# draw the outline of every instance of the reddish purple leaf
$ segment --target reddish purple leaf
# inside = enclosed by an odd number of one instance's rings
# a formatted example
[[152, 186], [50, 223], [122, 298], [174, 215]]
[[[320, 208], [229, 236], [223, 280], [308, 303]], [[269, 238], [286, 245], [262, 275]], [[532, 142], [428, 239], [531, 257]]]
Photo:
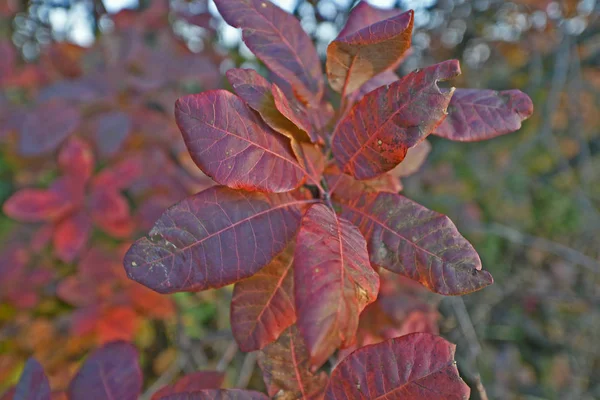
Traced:
[[124, 262], [129, 277], [160, 293], [170, 293], [180, 291], [195, 291], [224, 286], [250, 276], [269, 263], [274, 256], [281, 252], [295, 235], [300, 223], [301, 207], [307, 201], [297, 200], [287, 194], [268, 194], [232, 190], [224, 187], [213, 187], [188, 198], [168, 209], [154, 225], [149, 237], [140, 238], [127, 252]]
[[249, 278], [237, 283], [236, 282], [231, 303], [231, 328], [234, 336], [241, 350], [247, 352], [261, 349], [266, 345], [276, 340], [283, 331], [295, 322], [296, 318], [293, 295], [293, 274], [292, 270], [294, 247], [291, 243], [286, 249], [276, 257], [266, 266]]
[[243, 40], [252, 52], [261, 60], [275, 73], [290, 83], [296, 95], [305, 103], [311, 103], [318, 104], [321, 99], [324, 87], [320, 60], [309, 36], [305, 33], [297, 19], [267, 0], [215, 0], [217, 8], [227, 23], [235, 27], [242, 28]]
[[340, 346], [349, 346], [354, 339], [358, 323], [359, 315], [365, 306], [376, 299], [379, 288], [379, 277], [370, 265], [366, 242], [357, 228], [343, 218], [339, 218], [335, 213], [323, 204], [314, 204], [304, 216], [298, 236], [294, 262], [295, 299], [297, 314], [297, 324], [309, 351], [312, 364], [318, 367]]
[[445, 400], [467, 400], [471, 391], [460, 377], [454, 359], [455, 346], [442, 338], [426, 333], [414, 333], [408, 335], [388, 340], [384, 342], [363, 347], [346, 357], [332, 372], [326, 395], [327, 400], [348, 399], [381, 399], [392, 400], [396, 399]]
[[328, 379], [326, 372], [311, 373], [310, 355], [296, 326], [294, 324], [281, 335], [277, 341], [270, 344], [259, 353], [258, 360], [269, 395], [274, 398], [291, 399], [308, 399], [321, 398]]
[[332, 141], [333, 154], [342, 171], [359, 179], [369, 179], [392, 169], [404, 159], [408, 148], [415, 146], [434, 130], [444, 118], [453, 90], [439, 89], [437, 82], [453, 78], [460, 73], [459, 61], [451, 60], [415, 71], [389, 86], [381, 87], [364, 96], [360, 102], [356, 103], [337, 125]]
[[25, 188], [15, 193], [3, 204], [3, 212], [9, 217], [22, 222], [35, 222], [50, 221], [58, 219], [71, 209], [72, 205], [59, 193], [53, 190], [41, 189], [29, 189]]
[[[272, 92], [272, 85], [264, 78], [254, 70], [236, 68], [227, 71], [227, 77], [237, 95], [243, 99], [251, 108], [258, 112], [266, 123], [277, 132], [281, 133], [287, 137], [292, 141], [292, 145], [298, 145], [294, 141], [305, 142], [311, 141], [306, 132], [300, 129], [277, 109]], [[299, 156], [300, 152], [295, 152], [296, 156]]]
[[100, 156], [105, 157], [109, 157], [115, 155], [122, 147], [131, 132], [133, 124], [130, 116], [123, 112], [115, 111], [100, 115], [94, 122], [95, 124], [94, 139]]
[[401, 13], [401, 10], [395, 9], [383, 9], [375, 8], [365, 1], [361, 1], [358, 5], [351, 10], [345, 25], [341, 32], [339, 33], [338, 38], [344, 37], [357, 31], [383, 20], [394, 17]]
[[222, 89], [180, 98], [175, 104], [175, 117], [192, 158], [202, 171], [219, 183], [235, 189], [255, 190], [271, 192], [286, 192], [298, 187], [304, 179], [304, 174], [291, 149], [289, 140], [271, 129], [235, 95]]
[[342, 198], [353, 198], [358, 194], [362, 193], [385, 192], [397, 193], [402, 190], [402, 185], [399, 179], [395, 177], [391, 173], [386, 173], [375, 178], [364, 180], [357, 180], [349, 175], [340, 173], [339, 168], [335, 165], [330, 165], [324, 174], [328, 187], [335, 189], [335, 195]]
[[95, 162], [92, 150], [87, 142], [79, 138], [70, 138], [61, 149], [59, 154], [58, 161], [59, 166], [64, 174], [69, 176], [76, 181], [83, 185], [86, 183], [93, 173]]
[[445, 295], [458, 295], [472, 292], [494, 283], [491, 274], [482, 270], [480, 258], [474, 248], [458, 231], [456, 227], [448, 217], [428, 209], [398, 194], [387, 193], [371, 194], [367, 193], [360, 196], [342, 200], [342, 215], [357, 226], [365, 236], [367, 240], [371, 263], [408, 277], [419, 282], [434, 292]]
[[14, 70], [15, 64], [17, 57], [17, 53], [15, 47], [10, 40], [2, 39], [0, 42], [0, 84], [4, 79], [8, 79], [12, 74]]
[[403, 55], [410, 48], [414, 12], [412, 10], [371, 25], [335, 40], [327, 47], [327, 72], [330, 85], [335, 91], [348, 94], [353, 92], [374, 76], [388, 69], [394, 68], [402, 59]]
[[57, 224], [53, 236], [53, 244], [56, 256], [61, 260], [67, 263], [72, 262], [81, 252], [87, 243], [91, 233], [92, 227], [92, 221], [89, 215], [85, 212], [81, 211], [67, 217]]
[[435, 131], [435, 135], [443, 137], [451, 140], [467, 142], [486, 140], [518, 130], [521, 126], [521, 122], [531, 116], [533, 112], [533, 103], [527, 95], [518, 90], [495, 91], [491, 90], [465, 89], [457, 89], [454, 93], [448, 107], [448, 115], [444, 121]]
[[109, 343], [95, 351], [88, 357], [70, 384], [68, 390], [68, 396], [70, 400], [103, 400], [108, 399], [131, 400], [137, 400], [142, 388], [142, 375], [138, 361], [138, 353], [134, 346], [126, 342], [119, 341]]
[[55, 150], [63, 140], [73, 133], [80, 123], [81, 117], [78, 109], [66, 103], [58, 101], [51, 101], [40, 106], [36, 109], [32, 110], [23, 123], [19, 140], [19, 153], [24, 156], [37, 156]]
[[199, 371], [184, 376], [175, 383], [164, 387], [158, 391], [152, 396], [152, 400], [157, 400], [169, 395], [188, 393], [208, 389], [218, 389], [223, 383], [225, 376], [223, 372], [213, 371]]
[[269, 398], [262, 393], [248, 390], [232, 389], [213, 389], [211, 390], [205, 390], [188, 393], [175, 394], [160, 398], [160, 400], [268, 400]]
[[311, 142], [319, 142], [319, 137], [316, 126], [319, 124], [315, 119], [319, 114], [316, 112], [311, 114], [299, 101], [293, 98], [288, 98], [282, 90], [274, 84], [272, 88], [272, 93], [277, 110], [308, 136]]
[[35, 359], [30, 358], [27, 362], [15, 390], [14, 400], [50, 400], [51, 393], [49, 383], [42, 366]]

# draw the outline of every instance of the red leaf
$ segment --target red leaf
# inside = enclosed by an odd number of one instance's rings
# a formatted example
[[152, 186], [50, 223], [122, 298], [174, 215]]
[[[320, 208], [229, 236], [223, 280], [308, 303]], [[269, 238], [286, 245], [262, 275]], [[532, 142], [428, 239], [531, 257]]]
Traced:
[[224, 286], [250, 276], [269, 263], [274, 256], [283, 250], [295, 234], [299, 225], [301, 208], [307, 201], [296, 200], [288, 194], [266, 194], [237, 191], [222, 187], [213, 187], [188, 198], [168, 209], [155, 224], [149, 237], [140, 238], [127, 252], [124, 262], [129, 277], [160, 293], [170, 293], [180, 291], [195, 291]]
[[94, 165], [94, 158], [93, 153], [89, 145], [84, 140], [77, 138], [72, 138], [65, 143], [59, 154], [58, 161], [59, 166], [64, 174], [68, 175], [82, 185], [86, 183], [93, 173]]
[[296, 95], [305, 103], [311, 103], [318, 104], [322, 96], [324, 87], [320, 60], [309, 36], [305, 33], [297, 19], [270, 2], [265, 0], [215, 0], [217, 8], [227, 23], [235, 27], [242, 28], [243, 40], [250, 50], [275, 73], [290, 83]]
[[263, 377], [270, 396], [276, 398], [289, 399], [314, 399], [322, 397], [328, 378], [326, 372], [319, 372], [315, 374], [311, 373], [310, 357], [303, 340], [294, 324], [282, 334], [276, 342], [270, 344], [259, 353], [258, 362], [263, 373]]
[[277, 110], [297, 127], [301, 129], [309, 137], [311, 142], [319, 142], [319, 137], [316, 131], [316, 126], [319, 124], [314, 120], [317, 116], [318, 112], [312, 113], [308, 111], [305, 106], [295, 99], [287, 97], [285, 93], [277, 86], [273, 84], [272, 89], [272, 93]]
[[379, 288], [379, 277], [370, 265], [366, 242], [357, 228], [322, 204], [316, 204], [310, 208], [303, 218], [297, 241], [294, 264], [295, 297], [298, 327], [303, 336], [311, 358], [311, 363], [318, 367], [340, 346], [349, 346], [354, 339], [358, 323], [359, 315], [365, 306], [376, 299]]
[[121, 194], [114, 190], [100, 188], [93, 191], [90, 197], [91, 214], [93, 219], [97, 226], [112, 236], [119, 238], [126, 238], [132, 233], [134, 226], [130, 214], [130, 208], [127, 199]]
[[473, 292], [491, 284], [493, 280], [489, 272], [481, 270], [481, 261], [474, 248], [458, 231], [450, 219], [446, 216], [430, 210], [400, 195], [390, 193], [368, 194], [342, 201], [342, 215], [357, 226], [367, 239], [371, 263], [408, 277], [419, 282], [434, 292], [445, 295], [458, 295]]
[[458, 400], [469, 398], [470, 390], [459, 376], [454, 358], [455, 346], [442, 338], [425, 333], [415, 333], [380, 343], [363, 347], [344, 359], [333, 371], [326, 393], [327, 400], [346, 399], [368, 399], [383, 398], [387, 399]]
[[417, 172], [425, 161], [431, 149], [431, 144], [426, 139], [415, 146], [409, 149], [403, 161], [389, 173], [397, 178], [409, 176]]
[[57, 257], [64, 262], [69, 263], [73, 261], [81, 252], [87, 243], [91, 233], [92, 227], [92, 222], [90, 217], [84, 212], [78, 212], [62, 220], [56, 227], [53, 236], [53, 244]]
[[99, 154], [103, 157], [109, 157], [114, 155], [120, 150], [130, 134], [133, 124], [130, 116], [123, 112], [115, 111], [100, 115], [94, 122], [95, 126], [94, 137]]
[[304, 174], [295, 158], [290, 146], [289, 140], [271, 129], [235, 95], [222, 89], [181, 98], [176, 102], [175, 111], [176, 119], [192, 158], [202, 171], [219, 183], [235, 189], [255, 190], [271, 192], [287, 192], [297, 187], [303, 182]]
[[176, 383], [164, 387], [158, 391], [152, 396], [152, 400], [157, 400], [169, 395], [181, 393], [181, 394], [208, 389], [218, 389], [223, 383], [225, 376], [223, 372], [213, 371], [200, 371], [183, 376]]
[[78, 109], [66, 103], [56, 101], [52, 101], [44, 104], [32, 111], [27, 117], [23, 124], [19, 140], [19, 151], [22, 156], [37, 156], [55, 150], [61, 142], [74, 132], [80, 123], [81, 117]]
[[351, 105], [362, 99], [365, 95], [378, 88], [384, 86], [388, 86], [400, 79], [397, 74], [393, 71], [387, 70], [373, 77], [363, 84], [358, 90], [351, 94], [349, 98], [349, 104]]
[[353, 92], [374, 76], [388, 69], [394, 68], [402, 59], [403, 55], [410, 48], [414, 12], [411, 10], [401, 14], [365, 27], [355, 32], [334, 40], [327, 48], [327, 72], [330, 85], [335, 91], [348, 94]]
[[16, 387], [14, 396], [14, 400], [50, 400], [51, 391], [48, 380], [41, 365], [34, 359], [30, 357], [27, 362]]
[[112, 166], [112, 167], [103, 169], [100, 173], [94, 176], [92, 184], [93, 188], [100, 188], [103, 190], [111, 189], [120, 190], [128, 188], [133, 182], [141, 177], [144, 173], [144, 161], [142, 157], [138, 155], [134, 155], [127, 158]]
[[401, 11], [397, 9], [383, 9], [375, 8], [365, 1], [361, 1], [358, 5], [351, 10], [345, 25], [341, 32], [339, 33], [338, 38], [344, 37], [355, 32], [378, 22], [398, 15]]
[[60, 194], [53, 190], [39, 189], [22, 189], [12, 195], [3, 205], [3, 212], [9, 217], [22, 222], [34, 222], [51, 221], [59, 219], [71, 209], [72, 205]]
[[247, 390], [233, 389], [214, 389], [210, 390], [205, 390], [187, 393], [169, 395], [158, 400], [268, 400], [269, 398], [265, 395], [259, 392]]
[[293, 295], [293, 277], [292, 268], [294, 247], [290, 244], [285, 250], [276, 257], [266, 266], [251, 277], [240, 282], [236, 283], [231, 303], [231, 328], [234, 336], [241, 350], [247, 352], [261, 349], [266, 345], [276, 340], [283, 331], [295, 322], [296, 318]]
[[444, 121], [435, 131], [436, 135], [452, 140], [467, 142], [485, 140], [489, 139], [518, 130], [521, 126], [521, 122], [531, 116], [533, 112], [533, 103], [527, 95], [518, 90], [495, 91], [491, 90], [465, 89], [457, 89], [454, 93], [448, 107], [448, 115]]
[[298, 145], [295, 141], [306, 142], [311, 141], [306, 132], [300, 129], [280, 112], [276, 107], [272, 92], [272, 85], [254, 70], [250, 69], [242, 69], [236, 68], [227, 71], [227, 77], [236, 93], [240, 97], [253, 109], [258, 112], [266, 123], [273, 129], [289, 138], [292, 142], [292, 146], [297, 157], [300, 157], [301, 152], [294, 147]]
[[142, 387], [142, 375], [138, 361], [138, 353], [134, 346], [126, 342], [119, 341], [107, 344], [95, 351], [87, 358], [68, 388], [68, 397], [72, 400], [118, 399], [123, 400], [137, 400]]
[[374, 177], [392, 169], [404, 159], [408, 148], [415, 146], [434, 130], [443, 119], [453, 91], [441, 89], [436, 85], [438, 81], [451, 79], [460, 73], [458, 61], [451, 60], [415, 71], [389, 86], [381, 87], [364, 96], [343, 118], [337, 126], [332, 141], [333, 155], [343, 171], [359, 179], [366, 179]]

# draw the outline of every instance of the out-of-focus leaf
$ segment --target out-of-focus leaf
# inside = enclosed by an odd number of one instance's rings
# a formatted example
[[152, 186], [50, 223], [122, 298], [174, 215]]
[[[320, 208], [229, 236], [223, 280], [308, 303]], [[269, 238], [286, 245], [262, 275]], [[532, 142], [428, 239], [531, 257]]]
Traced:
[[48, 380], [41, 365], [35, 359], [30, 358], [27, 362], [15, 390], [14, 400], [50, 400], [51, 393]]
[[269, 263], [274, 256], [283, 250], [296, 233], [300, 222], [301, 207], [306, 201], [297, 200], [287, 194], [265, 194], [232, 190], [224, 187], [213, 187], [188, 198], [168, 209], [161, 217], [150, 232], [150, 236], [139, 239], [126, 254], [124, 264], [129, 277], [160, 293], [201, 290], [223, 286], [250, 276]]
[[236, 68], [227, 71], [227, 77], [237, 95], [243, 99], [251, 108], [258, 112], [266, 123], [277, 132], [281, 133], [287, 137], [292, 141], [292, 146], [297, 157], [300, 158], [300, 151], [296, 150], [297, 142], [306, 142], [310, 140], [306, 132], [300, 129], [280, 112], [276, 107], [272, 92], [272, 85], [264, 78], [254, 70], [250, 69], [242, 69]]
[[132, 219], [130, 213], [130, 207], [126, 198], [119, 192], [110, 188], [96, 188], [91, 194], [89, 200], [91, 215], [96, 225], [109, 234], [118, 238], [126, 238], [131, 234], [134, 228]]
[[533, 112], [533, 103], [527, 95], [518, 90], [510, 90], [502, 91], [471, 89], [456, 89], [448, 107], [448, 115], [436, 130], [434, 134], [451, 140], [469, 142], [489, 139], [518, 130], [521, 126], [521, 122], [531, 116]]
[[3, 204], [3, 212], [11, 218], [15, 219], [22, 222], [39, 222], [56, 220], [62, 216], [72, 208], [72, 204], [68, 203], [62, 195], [53, 190], [41, 189], [30, 189], [26, 188], [15, 193]]
[[292, 190], [302, 183], [304, 175], [291, 149], [289, 140], [271, 129], [235, 95], [222, 89], [179, 98], [175, 106], [175, 117], [192, 158], [202, 171], [219, 183], [235, 189], [256, 190], [271, 192], [283, 192]]
[[280, 336], [278, 340], [270, 344], [259, 353], [258, 360], [268, 392], [271, 397], [285, 399], [314, 399], [322, 397], [328, 378], [326, 372], [311, 373], [310, 357], [303, 340], [296, 326], [292, 325]]
[[231, 303], [231, 328], [234, 336], [241, 350], [245, 352], [257, 350], [274, 341], [288, 327], [295, 322], [296, 318], [293, 295], [293, 274], [292, 270], [294, 246], [290, 244], [286, 249], [276, 257], [266, 266], [251, 277], [239, 282], [235, 286]]
[[408, 277], [419, 282], [434, 292], [445, 295], [459, 295], [473, 292], [491, 284], [493, 280], [489, 272], [482, 270], [480, 258], [474, 248], [458, 231], [450, 219], [446, 216], [430, 210], [400, 195], [389, 193], [370, 194], [366, 193], [357, 197], [341, 200], [342, 216], [356, 225], [365, 236], [367, 240], [371, 263]]
[[24, 121], [20, 132], [18, 149], [20, 154], [24, 156], [36, 156], [53, 151], [58, 147], [60, 143], [73, 133], [80, 123], [81, 118], [79, 110], [75, 107], [60, 101], [51, 101], [40, 106], [29, 113]]
[[213, 389], [211, 390], [205, 390], [187, 393], [169, 395], [158, 400], [268, 400], [269, 398], [262, 393], [248, 390], [232, 389]]
[[288, 82], [299, 99], [306, 103], [318, 104], [322, 97], [324, 86], [320, 60], [311, 40], [295, 17], [287, 13], [267, 0], [216, 0], [215, 4], [226, 22], [235, 27], [242, 28], [242, 39], [251, 51], [260, 59], [275, 73]]
[[152, 396], [152, 400], [157, 400], [166, 396], [176, 394], [180, 394], [193, 392], [208, 389], [218, 389], [223, 383], [225, 376], [223, 372], [213, 371], [200, 371], [186, 375], [173, 384], [164, 387], [158, 391]]
[[426, 139], [415, 146], [409, 149], [403, 161], [399, 165], [388, 173], [398, 178], [412, 175], [419, 170], [426, 159], [431, 149], [431, 144]]
[[130, 116], [123, 112], [115, 111], [103, 114], [96, 118], [94, 122], [95, 127], [94, 138], [100, 156], [107, 157], [113, 156], [120, 150], [130, 134], [133, 124]]
[[366, 242], [359, 230], [345, 219], [339, 217], [331, 210], [323, 204], [316, 204], [311, 207], [304, 216], [299, 230], [294, 258], [294, 271], [295, 299], [297, 314], [297, 324], [309, 351], [312, 364], [318, 367], [340, 346], [348, 346], [354, 340], [360, 313], [365, 306], [376, 299], [379, 288], [379, 276], [370, 266]]
[[92, 221], [85, 211], [80, 211], [69, 216], [57, 224], [53, 234], [53, 244], [56, 255], [59, 259], [67, 263], [72, 262], [81, 252], [87, 243], [91, 233], [92, 227]]
[[386, 70], [396, 66], [410, 46], [414, 16], [413, 10], [401, 14], [373, 24], [343, 37], [339, 37], [330, 44], [327, 49], [327, 72], [330, 85], [335, 91], [348, 94], [353, 92], [374, 76]]
[[344, 117], [337, 126], [332, 141], [333, 154], [342, 171], [359, 179], [369, 179], [392, 169], [404, 159], [408, 148], [415, 146], [434, 130], [444, 118], [453, 90], [439, 89], [437, 82], [453, 78], [460, 73], [459, 61], [451, 60], [415, 71], [387, 87], [381, 87], [364, 96]]
[[86, 141], [78, 138], [70, 138], [61, 149], [58, 159], [58, 163], [64, 175], [67, 175], [78, 182], [82, 185], [86, 183], [93, 173], [94, 165], [94, 158], [92, 150]]
[[326, 393], [327, 400], [348, 399], [384, 399], [463, 400], [469, 399], [470, 389], [459, 376], [454, 358], [455, 346], [440, 337], [425, 333], [415, 333], [360, 348], [344, 359], [333, 371]]
[[337, 37], [341, 38], [346, 36], [380, 21], [394, 17], [401, 13], [401, 11], [397, 9], [382, 9], [371, 6], [368, 2], [362, 1], [351, 10], [345, 25]]
[[142, 387], [142, 375], [138, 361], [138, 353], [134, 346], [126, 342], [119, 341], [107, 344], [92, 353], [86, 360], [70, 384], [68, 390], [69, 400], [104, 400], [108, 399], [131, 400], [137, 400]]

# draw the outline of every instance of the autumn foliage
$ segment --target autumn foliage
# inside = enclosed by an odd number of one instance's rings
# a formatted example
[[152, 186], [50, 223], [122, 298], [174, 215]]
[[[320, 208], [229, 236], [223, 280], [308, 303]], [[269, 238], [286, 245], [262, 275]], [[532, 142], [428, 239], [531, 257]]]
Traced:
[[[230, 326], [241, 351], [257, 351], [269, 397], [282, 398], [368, 399], [373, 398], [468, 399], [469, 387], [459, 378], [454, 359], [454, 346], [435, 335], [436, 310], [422, 298], [422, 287], [444, 296], [462, 295], [482, 289], [493, 282], [472, 245], [460, 233], [449, 218], [400, 195], [401, 178], [417, 170], [429, 151], [428, 135], [437, 135], [455, 141], [485, 140], [517, 130], [533, 110], [531, 100], [519, 90], [501, 91], [450, 88], [438, 85], [461, 74], [458, 61], [451, 60], [428, 66], [401, 77], [392, 72], [402, 61], [410, 45], [414, 12], [380, 11], [363, 2], [352, 10], [345, 28], [327, 49], [326, 76], [334, 93], [328, 93], [321, 62], [311, 40], [294, 17], [264, 0], [216, 0], [217, 8], [227, 23], [242, 30], [244, 42], [271, 72], [271, 81], [250, 69], [230, 69], [226, 75], [235, 93], [220, 89], [180, 97], [175, 103], [175, 119], [193, 163], [216, 183], [174, 202], [156, 221], [147, 236], [137, 240], [125, 254], [123, 263], [128, 277], [161, 294], [206, 290], [234, 284]], [[67, 263], [81, 255], [93, 228], [117, 238], [128, 238], [135, 231], [122, 190], [144, 193], [154, 187], [134, 154], [123, 163], [96, 171], [90, 140], [73, 137], [61, 143], [75, 124], [75, 111], [56, 124], [60, 134], [42, 148], [23, 147], [36, 153], [61, 145], [58, 162], [62, 172], [47, 189], [22, 189], [4, 204], [5, 213], [23, 221], [43, 221], [56, 256]], [[78, 399], [81, 387], [92, 388], [104, 368], [122, 368], [135, 376], [133, 380], [115, 379], [97, 390], [120, 391], [119, 399], [135, 399], [141, 390], [134, 359], [127, 351], [108, 357], [111, 346], [127, 346], [117, 341], [90, 357], [68, 388], [68, 397]], [[204, 379], [201, 374], [162, 391], [161, 399], [262, 399], [268, 396], [257, 392], [220, 388], [219, 378], [206, 386], [193, 386]], [[103, 279], [86, 270], [104, 255], [93, 248], [87, 251], [80, 271], [58, 289], [66, 301], [85, 310], [97, 301], [76, 296], [84, 286], [90, 294]], [[116, 270], [114, 279], [122, 283], [120, 307], [136, 308], [136, 287], [121, 281]], [[43, 382], [37, 365], [30, 363], [16, 391], [29, 382]], [[390, 309], [385, 300], [405, 295], [409, 307]], [[336, 366], [329, 376], [322, 366], [329, 361]], [[106, 363], [127, 356], [126, 363]], [[395, 324], [400, 312], [405, 325]], [[115, 114], [111, 123], [122, 127]], [[151, 151], [162, 152], [167, 142]], [[154, 305], [144, 312], [158, 312]], [[158, 196], [162, 204], [171, 199]], [[167, 159], [152, 158], [155, 164]]]

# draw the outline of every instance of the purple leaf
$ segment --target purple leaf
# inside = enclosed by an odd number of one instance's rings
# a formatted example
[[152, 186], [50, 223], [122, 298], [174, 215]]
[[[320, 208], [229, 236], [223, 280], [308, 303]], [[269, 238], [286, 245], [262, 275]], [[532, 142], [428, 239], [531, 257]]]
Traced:
[[138, 361], [138, 353], [134, 346], [129, 343], [120, 341], [109, 343], [95, 351], [88, 357], [69, 386], [68, 395], [70, 400], [103, 400], [107, 399], [134, 400], [138, 399], [142, 386], [142, 375]]
[[275, 73], [290, 83], [295, 93], [303, 102], [318, 104], [322, 96], [324, 87], [320, 60], [309, 36], [305, 33], [297, 19], [267, 0], [216, 0], [215, 4], [226, 22], [235, 27], [242, 28], [243, 40], [252, 52], [260, 59]]
[[518, 130], [521, 126], [521, 122], [531, 116], [533, 112], [533, 103], [527, 95], [518, 90], [495, 91], [491, 90], [465, 89], [456, 89], [448, 107], [448, 115], [433, 134], [452, 140], [467, 142], [486, 140]]
[[27, 362], [15, 390], [14, 400], [50, 400], [51, 393], [49, 383], [42, 366], [35, 359], [30, 358]]
[[196, 291], [224, 286], [252, 275], [270, 262], [273, 257], [283, 250], [296, 233], [300, 222], [301, 208], [308, 201], [295, 199], [288, 194], [268, 194], [232, 190], [224, 187], [213, 187], [188, 198], [168, 209], [155, 224], [148, 237], [141, 238], [133, 244], [125, 256], [124, 264], [130, 278], [160, 293], [171, 293], [179, 291]]
[[364, 28], [368, 26], [383, 20], [394, 17], [401, 13], [401, 10], [395, 9], [380, 9], [372, 6], [365, 1], [361, 1], [358, 5], [351, 10], [347, 21], [341, 32], [339, 33], [338, 38], [341, 38]]
[[214, 90], [195, 95], [184, 96], [177, 101], [175, 107], [175, 117], [192, 158], [202, 171], [219, 183], [235, 189], [256, 190], [268, 192], [286, 192], [298, 187], [304, 179], [304, 173], [294, 156], [288, 139], [271, 129], [235, 95], [223, 90]]
[[213, 389], [211, 390], [205, 390], [187, 393], [175, 394], [160, 398], [159, 400], [268, 400], [269, 398], [262, 393], [248, 390], [232, 389]]

